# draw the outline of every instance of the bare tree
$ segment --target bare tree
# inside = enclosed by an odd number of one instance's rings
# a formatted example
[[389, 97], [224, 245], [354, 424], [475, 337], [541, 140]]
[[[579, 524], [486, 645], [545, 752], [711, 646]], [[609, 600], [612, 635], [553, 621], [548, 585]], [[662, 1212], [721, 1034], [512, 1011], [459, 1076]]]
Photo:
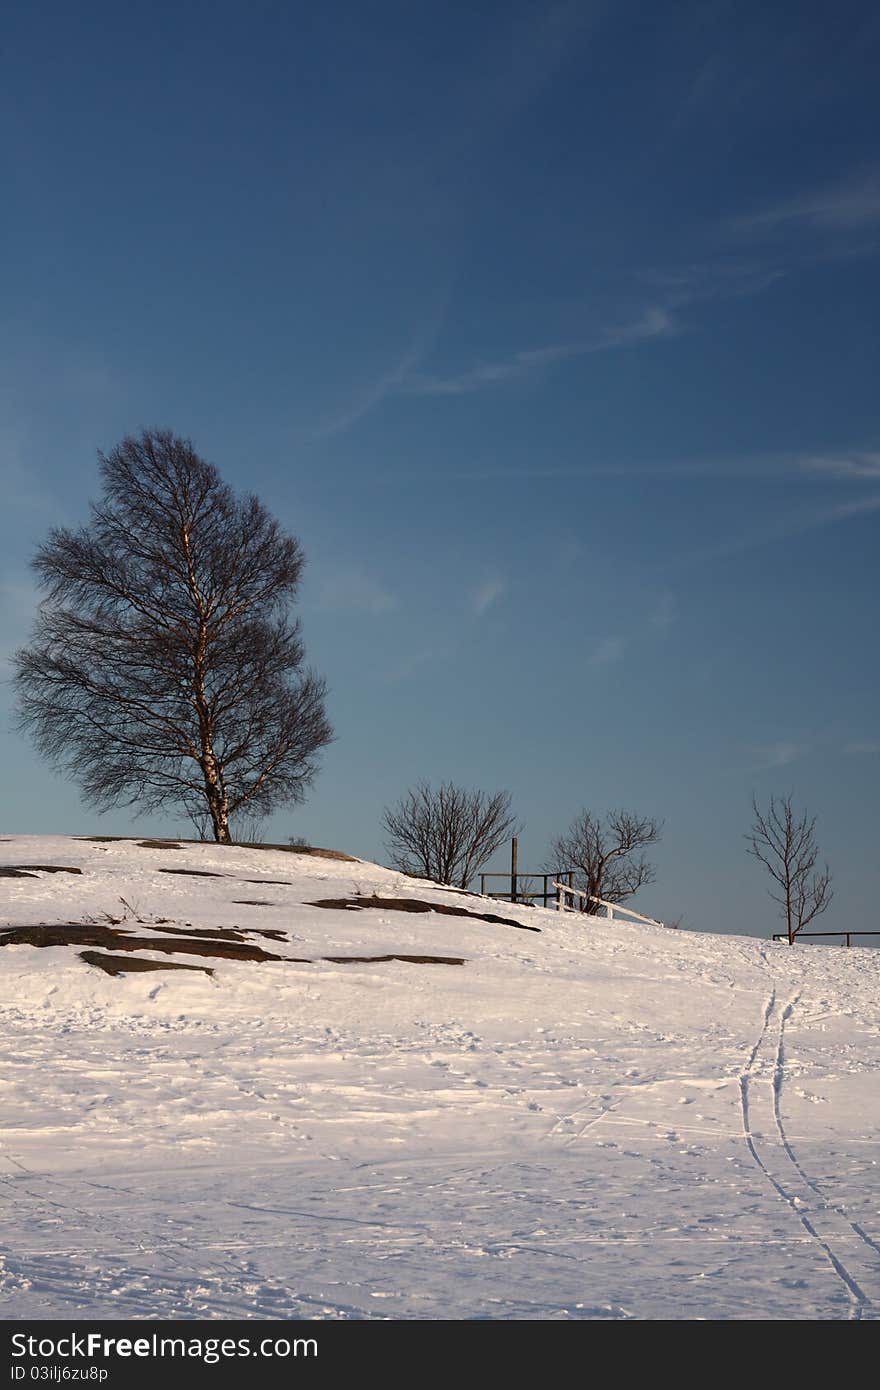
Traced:
[[[538, 890], [536, 880], [530, 876], [517, 873], [516, 882], [516, 896], [515, 901], [520, 904], [533, 905], [533, 899], [539, 896], [543, 897], [543, 888]], [[491, 896], [505, 896], [494, 892]]]
[[[554, 840], [546, 867], [554, 872], [575, 869], [574, 884], [588, 894], [613, 903], [621, 902], [655, 879], [656, 870], [642, 852], [645, 847], [660, 841], [663, 822], [619, 809], [609, 812], [603, 819], [584, 809], [576, 818], [567, 833]], [[594, 914], [599, 911], [599, 904], [587, 900], [584, 911]]]
[[325, 715], [325, 681], [303, 667], [304, 651], [298, 622], [289, 617], [304, 561], [299, 540], [285, 534], [255, 495], [237, 496], [186, 439], [151, 429], [98, 456], [104, 491], [102, 501], [92, 505], [90, 524], [76, 531], [55, 529], [38, 551], [33, 564], [45, 592], [30, 645], [16, 653], [19, 721], [47, 757], [77, 777], [88, 800], [102, 810], [124, 803], [145, 811], [177, 803], [193, 818], [206, 815], [216, 841], [229, 843], [231, 816], [263, 817], [277, 804], [301, 801], [317, 769], [316, 754], [333, 736]]
[[754, 797], [752, 801], [754, 822], [746, 837], [749, 852], [764, 865], [776, 886], [776, 890], [768, 890], [771, 897], [779, 906], [785, 920], [789, 945], [808, 923], [827, 909], [832, 900], [831, 876], [827, 863], [821, 872], [817, 872], [818, 849], [815, 838], [816, 817], [809, 818], [806, 812], [800, 815], [793, 810], [792, 795], [780, 798], [771, 796], [768, 810], [760, 810]]
[[437, 882], [466, 887], [477, 871], [518, 827], [510, 811], [511, 795], [501, 790], [490, 795], [481, 791], [468, 791], [447, 783], [434, 790], [429, 783], [421, 781], [394, 806], [383, 812], [383, 825], [388, 837], [387, 843], [394, 866], [408, 873], [417, 873]]

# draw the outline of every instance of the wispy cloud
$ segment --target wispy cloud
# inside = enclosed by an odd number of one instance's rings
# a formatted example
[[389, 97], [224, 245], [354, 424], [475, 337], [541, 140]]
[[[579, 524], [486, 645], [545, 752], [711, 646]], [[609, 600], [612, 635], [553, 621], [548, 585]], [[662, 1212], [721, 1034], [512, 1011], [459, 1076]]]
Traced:
[[810, 745], [792, 740], [780, 740], [765, 744], [751, 745], [748, 753], [754, 761], [755, 770], [771, 769], [787, 766], [807, 755], [811, 750]]
[[384, 668], [381, 682], [386, 685], [394, 685], [413, 677], [425, 667], [437, 662], [447, 661], [455, 656], [449, 647], [439, 645], [426, 647], [409, 652], [398, 664]]
[[41, 596], [36, 586], [24, 580], [13, 580], [9, 582], [0, 582], [0, 655], [0, 680], [9, 675], [11, 658], [20, 645], [26, 641], [28, 632], [35, 615]]
[[471, 602], [472, 611], [478, 617], [483, 616], [489, 609], [505, 592], [506, 586], [503, 580], [497, 576], [491, 576], [479, 585], [472, 595]]
[[720, 299], [738, 299], [758, 294], [790, 273], [790, 267], [762, 258], [746, 258], [725, 253], [707, 259], [676, 265], [641, 268], [635, 278], [661, 295], [667, 309], [680, 309], [690, 305]]
[[345, 432], [380, 405], [389, 395], [397, 394], [421, 359], [439, 330], [446, 307], [446, 298], [444, 296], [443, 307], [423, 323], [409, 346], [397, 362], [377, 379], [357, 391], [347, 404], [306, 432], [309, 438], [315, 440], [325, 439]]
[[379, 376], [357, 390], [345, 404], [312, 427], [297, 432], [314, 441], [326, 439], [345, 432], [378, 407], [387, 397], [399, 394], [440, 333], [447, 315], [452, 282], [449, 274], [438, 288], [427, 309], [417, 323], [406, 348], [397, 361]]
[[32, 616], [40, 600], [40, 592], [35, 584], [22, 579], [5, 582], [0, 582], [0, 606], [3, 612], [14, 616], [21, 621], [28, 619]]
[[672, 570], [683, 566], [730, 558], [754, 549], [780, 542], [808, 532], [818, 530], [880, 510], [880, 492], [851, 501], [832, 505], [806, 512], [800, 512], [769, 526], [758, 528], [727, 540], [674, 558], [663, 567]]
[[[529, 481], [539, 478], [544, 482], [583, 479], [679, 479], [696, 483], [727, 479], [756, 484], [788, 480], [792, 483], [823, 485], [835, 479], [880, 483], [880, 455], [869, 450], [855, 451], [842, 450], [837, 454], [815, 455], [800, 452], [710, 456], [698, 459], [661, 459], [649, 462], [609, 461], [600, 460], [574, 463], [548, 464], [544, 460], [523, 464], [490, 464], [443, 471], [446, 480], [474, 483], [519, 479]], [[409, 468], [378, 473], [373, 481], [397, 487], [419, 478]], [[573, 559], [581, 559], [586, 552], [583, 543], [573, 538], [566, 542], [566, 553]], [[835, 516], [822, 511], [807, 524], [825, 524]]]
[[855, 452], [824, 456], [811, 456], [801, 461], [804, 471], [834, 478], [849, 479], [856, 481], [880, 482], [880, 452]]
[[674, 320], [667, 307], [662, 305], [655, 305], [647, 308], [634, 320], [606, 328], [600, 340], [593, 344], [585, 346], [585, 351], [600, 351], [656, 338], [675, 336], [683, 330]]
[[[492, 37], [485, 49], [475, 55], [464, 55], [464, 75], [450, 105], [457, 117], [452, 127], [461, 132], [462, 144], [455, 147], [459, 158], [470, 153], [476, 131], [480, 147], [499, 136], [535, 99], [566, 63], [570, 63], [590, 36], [604, 5], [598, 0], [547, 0], [540, 6], [524, 8], [512, 6], [498, 11], [500, 22], [492, 26]], [[476, 57], [476, 64], [467, 60]]]
[[602, 668], [618, 663], [624, 656], [627, 645], [626, 639], [619, 635], [604, 637], [593, 650], [590, 656], [590, 664], [596, 668]]
[[505, 357], [478, 363], [462, 372], [444, 375], [414, 372], [400, 381], [396, 389], [407, 395], [462, 395], [518, 381], [570, 360], [646, 342], [680, 336], [691, 327], [681, 319], [683, 310], [718, 299], [741, 298], [759, 294], [791, 273], [791, 266], [761, 258], [746, 258], [726, 253], [707, 260], [662, 267], [647, 267], [635, 271], [632, 278], [644, 295], [651, 294], [651, 301], [637, 313], [608, 322], [591, 335], [521, 350]]
[[379, 405], [405, 378], [418, 359], [417, 353], [409, 352], [392, 368], [377, 380], [362, 389], [339, 411], [329, 416], [308, 431], [309, 437], [316, 440], [328, 438], [346, 431]]
[[349, 567], [323, 579], [318, 585], [317, 604], [321, 610], [378, 616], [396, 610], [400, 605], [399, 599], [359, 568]]
[[844, 745], [843, 751], [846, 756], [863, 756], [880, 754], [880, 740], [854, 740]]
[[564, 361], [653, 339], [673, 336], [682, 331], [665, 307], [653, 306], [631, 321], [609, 326], [592, 338], [546, 345], [519, 351], [508, 357], [478, 364], [461, 373], [450, 376], [414, 374], [400, 384], [400, 390], [407, 395], [463, 395], [522, 379]]
[[852, 231], [880, 225], [880, 171], [875, 170], [863, 176], [845, 183], [811, 191], [800, 196], [778, 202], [731, 220], [732, 229], [744, 232], [771, 232], [788, 226], [799, 225], [821, 232]]
[[23, 433], [4, 427], [0, 432], [0, 491], [4, 508], [41, 511], [53, 506], [57, 508], [57, 501], [52, 492], [40, 484], [40, 471], [28, 457], [30, 452], [25, 446]]
[[674, 595], [667, 589], [657, 596], [650, 617], [650, 624], [654, 631], [661, 634], [668, 632], [675, 620], [676, 611]]

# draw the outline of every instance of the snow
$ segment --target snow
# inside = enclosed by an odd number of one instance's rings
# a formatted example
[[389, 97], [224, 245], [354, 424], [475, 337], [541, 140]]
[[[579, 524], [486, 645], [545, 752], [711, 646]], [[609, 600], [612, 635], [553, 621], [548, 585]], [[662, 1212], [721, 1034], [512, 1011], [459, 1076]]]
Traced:
[[[0, 843], [0, 865], [59, 865], [83, 871], [0, 879], [0, 923], [15, 927], [123, 919], [118, 930], [157, 938], [156, 918], [179, 927], [283, 932], [285, 938], [247, 937], [289, 960], [241, 962], [149, 950], [146, 959], [211, 967], [215, 974], [170, 970], [112, 977], [81, 961], [77, 947], [0, 946], [4, 1021], [0, 1039], [0, 1288], [5, 1318], [876, 1318], [880, 1309], [880, 952], [678, 931], [501, 904], [415, 880], [373, 864], [255, 849], [13, 836]], [[497, 913], [541, 932], [446, 914], [310, 907], [317, 899], [376, 895]], [[464, 965], [329, 962], [322, 957], [388, 954], [462, 956]], [[169, 867], [223, 875], [215, 878], [164, 873]]]

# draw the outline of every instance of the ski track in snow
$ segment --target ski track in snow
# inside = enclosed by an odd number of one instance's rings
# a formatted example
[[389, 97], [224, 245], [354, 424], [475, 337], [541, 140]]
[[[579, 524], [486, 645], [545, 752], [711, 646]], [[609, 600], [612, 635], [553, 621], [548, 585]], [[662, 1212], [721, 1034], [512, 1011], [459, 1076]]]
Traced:
[[[880, 1307], [880, 952], [767, 946], [755, 940], [684, 933], [503, 906], [542, 934], [424, 914], [311, 909], [310, 899], [360, 893], [462, 901], [457, 896], [372, 865], [208, 845], [163, 849], [18, 836], [1, 846], [0, 863], [78, 864], [84, 873], [0, 881], [0, 923], [76, 922], [111, 912], [121, 896], [136, 907], [148, 936], [158, 916], [198, 927], [276, 928], [290, 934], [280, 951], [315, 964], [217, 962], [215, 978], [172, 973], [107, 978], [63, 948], [0, 947], [6, 986], [0, 1047], [0, 1285], [5, 1317], [82, 1318], [877, 1318]], [[394, 963], [336, 966], [317, 957], [393, 952], [461, 954], [461, 970]], [[273, 906], [241, 905], [241, 878], [262, 879]], [[159, 875], [169, 863], [226, 874], [221, 880]]]
[[[780, 1199], [790, 1207], [810, 1237], [816, 1242], [845, 1288], [851, 1301], [850, 1317], [859, 1321], [872, 1303], [852, 1272], [862, 1253], [857, 1246], [853, 1248], [853, 1236], [876, 1258], [878, 1246], [852, 1223], [839, 1205], [826, 1199], [818, 1185], [808, 1177], [788, 1141], [782, 1119], [781, 1102], [784, 1079], [784, 1029], [800, 997], [798, 993], [781, 1009], [774, 989], [766, 1005], [760, 1031], [740, 1080], [744, 1136], [749, 1153]], [[774, 1132], [771, 1136], [755, 1131], [752, 1125], [753, 1096], [757, 1072], [765, 1071], [761, 1095], [762, 1107], [771, 1106]], [[806, 1189], [820, 1200], [818, 1204], [802, 1194]], [[876, 1277], [877, 1265], [874, 1257], [869, 1273]]]

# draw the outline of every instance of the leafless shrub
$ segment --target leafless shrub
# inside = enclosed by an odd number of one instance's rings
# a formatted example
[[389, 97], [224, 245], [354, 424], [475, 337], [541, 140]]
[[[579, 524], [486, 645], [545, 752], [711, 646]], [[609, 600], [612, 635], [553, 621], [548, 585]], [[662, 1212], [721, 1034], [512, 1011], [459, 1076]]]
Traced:
[[418, 874], [434, 881], [466, 888], [477, 871], [508, 838], [517, 833], [517, 823], [512, 815], [510, 794], [501, 790], [491, 794], [480, 791], [468, 791], [446, 782], [434, 790], [429, 783], [421, 781], [394, 806], [384, 810], [383, 823], [393, 866], [407, 873]]
[[265, 842], [265, 820], [261, 817], [238, 816], [230, 826], [231, 837], [234, 843], [242, 845], [259, 845]]

